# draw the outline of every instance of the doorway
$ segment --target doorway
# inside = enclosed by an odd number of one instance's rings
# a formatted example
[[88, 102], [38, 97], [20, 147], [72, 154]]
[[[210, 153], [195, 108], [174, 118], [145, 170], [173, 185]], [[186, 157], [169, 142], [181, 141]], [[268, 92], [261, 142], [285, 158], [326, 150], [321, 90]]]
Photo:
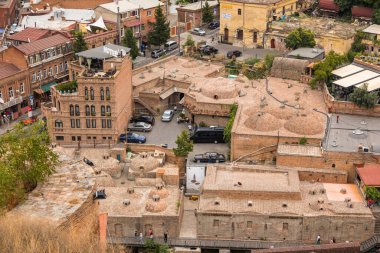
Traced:
[[275, 47], [275, 39], [271, 39], [271, 48], [274, 49]]
[[224, 41], [228, 42], [229, 33], [229, 29], [227, 28], [225, 28], [224, 31]]

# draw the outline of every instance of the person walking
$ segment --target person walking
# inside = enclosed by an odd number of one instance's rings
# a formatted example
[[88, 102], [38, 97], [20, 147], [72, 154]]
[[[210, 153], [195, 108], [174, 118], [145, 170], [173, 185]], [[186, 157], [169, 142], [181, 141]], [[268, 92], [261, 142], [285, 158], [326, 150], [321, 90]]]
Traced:
[[143, 234], [144, 233], [140, 232], [139, 237], [140, 241], [143, 242]]
[[317, 237], [316, 243], [317, 245], [321, 244], [321, 237], [319, 234]]

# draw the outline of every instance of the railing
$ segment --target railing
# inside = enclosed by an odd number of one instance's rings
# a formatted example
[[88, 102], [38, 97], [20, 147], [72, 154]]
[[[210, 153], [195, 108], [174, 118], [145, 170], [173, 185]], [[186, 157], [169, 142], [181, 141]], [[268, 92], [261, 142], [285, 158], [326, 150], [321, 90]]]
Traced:
[[[239, 240], [221, 240], [205, 239], [183, 238], [174, 238], [172, 239], [168, 238], [166, 244], [170, 246], [183, 247], [194, 247], [214, 249], [226, 248], [233, 249], [262, 249], [274, 247], [300, 246], [305, 244], [298, 242], [271, 242], [267, 241]], [[107, 242], [111, 244], [123, 244], [133, 246], [144, 246], [146, 239], [141, 239], [133, 237], [107, 237]], [[161, 243], [165, 243], [164, 238], [154, 238], [154, 241]]]
[[20, 95], [20, 97], [15, 98], [5, 103], [1, 104], [0, 105], [0, 110], [4, 110], [17, 104], [21, 103], [23, 100], [23, 99]]
[[373, 236], [367, 240], [362, 242], [360, 245], [360, 252], [368, 252], [373, 249], [380, 244], [380, 240], [379, 235], [375, 235]]

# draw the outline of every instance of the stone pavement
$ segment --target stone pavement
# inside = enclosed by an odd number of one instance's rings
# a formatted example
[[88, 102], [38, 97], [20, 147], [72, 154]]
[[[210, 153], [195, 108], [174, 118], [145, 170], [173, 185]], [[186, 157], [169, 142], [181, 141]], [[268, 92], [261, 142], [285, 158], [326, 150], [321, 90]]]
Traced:
[[182, 219], [181, 228], [179, 237], [182, 238], [196, 238], [197, 222], [196, 223], [195, 209], [197, 208], [199, 201], [193, 201], [188, 199], [190, 198], [185, 197], [184, 200], [184, 211]]
[[[9, 130], [9, 131], [13, 129], [15, 125], [21, 121], [26, 119], [28, 118], [28, 114], [24, 114], [20, 116], [20, 117], [13, 121], [8, 124], [4, 124], [0, 126], [0, 135], [4, 134], [5, 133]], [[33, 115], [39, 116], [41, 114], [41, 110], [39, 109], [37, 109], [33, 111]]]

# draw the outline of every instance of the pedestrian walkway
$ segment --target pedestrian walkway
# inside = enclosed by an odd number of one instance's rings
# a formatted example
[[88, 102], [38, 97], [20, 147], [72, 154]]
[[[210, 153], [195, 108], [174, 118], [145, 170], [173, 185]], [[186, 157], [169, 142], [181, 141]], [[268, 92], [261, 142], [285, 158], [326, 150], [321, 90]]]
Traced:
[[197, 226], [196, 218], [195, 213], [195, 209], [197, 208], [199, 201], [192, 201], [185, 197], [184, 200], [184, 210], [180, 232], [179, 238], [196, 238]]
[[[0, 126], [0, 136], [8, 131], [12, 130], [16, 124], [28, 118], [28, 114], [27, 113], [20, 116], [20, 117], [15, 120], [8, 123], [6, 123]], [[36, 116], [37, 116], [41, 115], [41, 110], [39, 109], [37, 109], [33, 111], [33, 115]]]

